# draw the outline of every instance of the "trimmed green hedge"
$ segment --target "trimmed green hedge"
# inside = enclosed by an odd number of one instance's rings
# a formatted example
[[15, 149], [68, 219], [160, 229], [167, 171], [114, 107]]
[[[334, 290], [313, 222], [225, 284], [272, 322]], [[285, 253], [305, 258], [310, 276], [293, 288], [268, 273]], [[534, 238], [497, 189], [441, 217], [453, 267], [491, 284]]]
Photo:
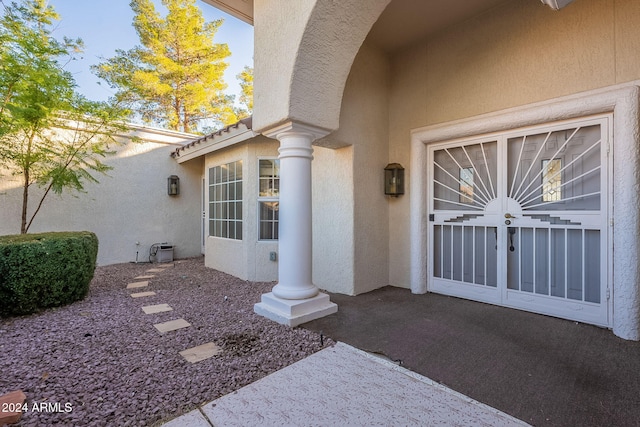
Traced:
[[48, 233], [0, 236], [0, 316], [30, 314], [46, 308], [64, 305], [83, 299], [88, 294], [89, 286], [95, 270], [98, 247], [98, 240], [95, 234], [90, 232], [52, 232]]

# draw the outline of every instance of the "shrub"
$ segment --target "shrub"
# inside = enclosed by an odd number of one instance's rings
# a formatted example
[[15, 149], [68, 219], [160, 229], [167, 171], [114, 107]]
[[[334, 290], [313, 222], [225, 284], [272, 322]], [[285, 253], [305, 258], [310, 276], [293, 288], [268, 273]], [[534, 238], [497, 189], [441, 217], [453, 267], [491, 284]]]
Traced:
[[29, 314], [45, 308], [61, 306], [83, 299], [88, 294], [89, 286], [95, 270], [98, 247], [98, 240], [95, 234], [90, 232], [52, 232], [48, 233], [0, 236], [0, 316]]

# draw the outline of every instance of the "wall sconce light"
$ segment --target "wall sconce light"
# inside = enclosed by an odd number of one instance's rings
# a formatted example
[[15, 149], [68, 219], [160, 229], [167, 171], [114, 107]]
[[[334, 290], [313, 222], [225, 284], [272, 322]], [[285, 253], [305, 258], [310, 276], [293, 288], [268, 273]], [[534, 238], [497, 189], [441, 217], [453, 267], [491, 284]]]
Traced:
[[395, 197], [404, 194], [404, 168], [400, 164], [396, 163], [390, 163], [384, 168], [385, 174], [385, 195], [389, 195]]
[[175, 175], [171, 175], [168, 179], [168, 187], [167, 191], [169, 196], [174, 196], [179, 195], [180, 188], [179, 181], [179, 177]]

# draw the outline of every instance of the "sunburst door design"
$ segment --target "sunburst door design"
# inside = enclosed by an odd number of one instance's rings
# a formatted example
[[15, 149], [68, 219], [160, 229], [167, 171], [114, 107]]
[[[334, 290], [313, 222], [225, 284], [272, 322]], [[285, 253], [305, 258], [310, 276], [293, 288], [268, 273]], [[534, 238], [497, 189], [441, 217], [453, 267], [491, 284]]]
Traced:
[[430, 165], [429, 184], [431, 196], [429, 203], [430, 237], [429, 286], [432, 291], [603, 325], [607, 325], [607, 173], [607, 117], [558, 126], [501, 134], [489, 138], [434, 145], [429, 150]]

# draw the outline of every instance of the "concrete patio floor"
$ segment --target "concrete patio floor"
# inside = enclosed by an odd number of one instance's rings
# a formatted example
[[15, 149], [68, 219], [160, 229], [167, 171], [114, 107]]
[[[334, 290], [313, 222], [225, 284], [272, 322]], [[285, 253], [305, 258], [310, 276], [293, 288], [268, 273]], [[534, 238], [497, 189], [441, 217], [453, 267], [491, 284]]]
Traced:
[[304, 324], [305, 328], [322, 332], [327, 336], [366, 351], [383, 354], [410, 369], [467, 396], [536, 426], [640, 426], [640, 343], [621, 340], [609, 330], [565, 320], [435, 294], [413, 295], [406, 289], [387, 287], [354, 297], [332, 294], [330, 299], [340, 307], [336, 314]]

